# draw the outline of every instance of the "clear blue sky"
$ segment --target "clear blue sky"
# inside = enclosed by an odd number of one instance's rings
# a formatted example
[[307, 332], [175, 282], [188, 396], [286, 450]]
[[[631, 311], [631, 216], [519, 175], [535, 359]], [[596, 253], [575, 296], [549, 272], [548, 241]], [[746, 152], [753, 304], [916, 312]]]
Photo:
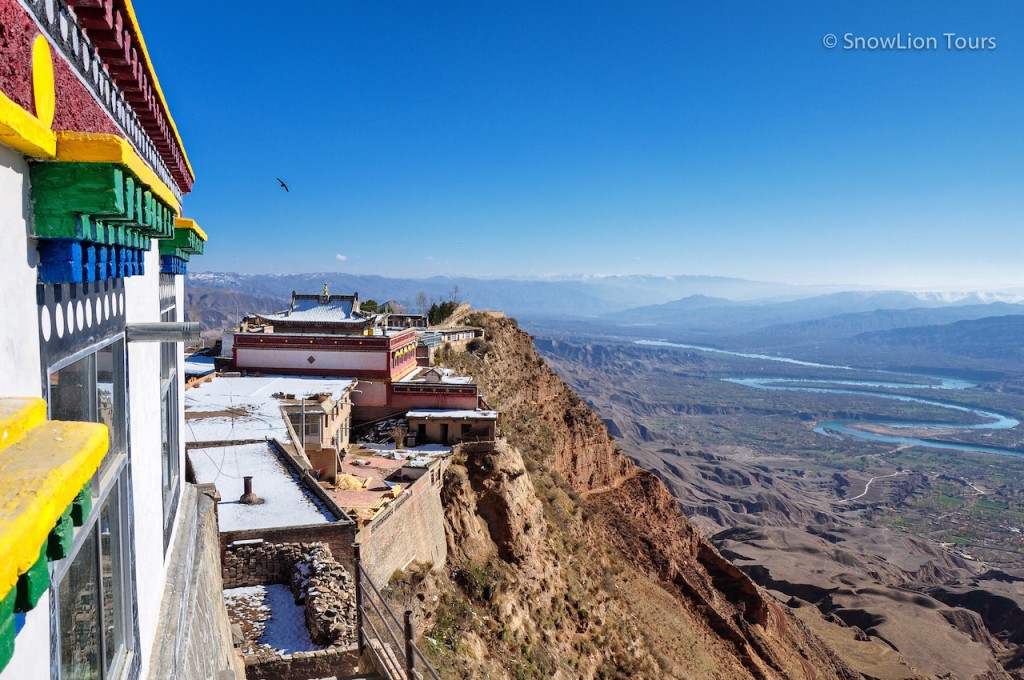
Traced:
[[[184, 207], [211, 235], [206, 254], [193, 264], [195, 270], [257, 272], [346, 271], [389, 276], [611, 274], [713, 274], [798, 283], [820, 282], [954, 287], [1024, 285], [1024, 14], [1018, 2], [908, 0], [800, 2], [392, 2], [242, 3], [136, 0], [140, 24], [198, 179]], [[845, 36], [934, 37], [936, 50], [844, 49]], [[994, 49], [947, 49], [945, 33], [995, 39]], [[828, 50], [822, 38], [831, 32], [839, 44]]]

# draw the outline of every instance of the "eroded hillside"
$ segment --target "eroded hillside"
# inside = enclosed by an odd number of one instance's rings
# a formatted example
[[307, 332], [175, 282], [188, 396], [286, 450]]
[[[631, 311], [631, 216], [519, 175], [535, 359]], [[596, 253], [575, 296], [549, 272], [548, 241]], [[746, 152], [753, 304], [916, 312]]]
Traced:
[[[801, 621], [728, 561], [686, 520], [668, 489], [653, 475], [635, 466], [617, 447], [598, 416], [555, 376], [534, 351], [531, 338], [511, 321], [482, 316], [473, 321], [486, 329], [486, 340], [472, 344], [470, 353], [443, 353], [440, 362], [474, 376], [491, 405], [502, 412], [504, 441], [492, 452], [467, 454], [453, 465], [445, 480], [444, 496], [450, 555], [446, 573], [412, 572], [394, 582], [397, 599], [416, 599], [424, 647], [447, 677], [582, 678], [602, 677], [749, 678], [861, 678]], [[838, 637], [855, 633], [836, 624], [827, 624]]]
[[[550, 364], [593, 404], [620, 437], [629, 454], [665, 482], [683, 509], [724, 554], [760, 584], [793, 606], [802, 602], [858, 631], [858, 637], [882, 641], [921, 673], [930, 677], [1003, 679], [1024, 677], [1020, 639], [1024, 624], [1024, 576], [1016, 566], [1015, 533], [987, 515], [949, 507], [936, 512], [929, 499], [961, 485], [974, 494], [971, 503], [997, 506], [991, 499], [1019, 493], [1014, 461], [957, 456], [958, 466], [946, 474], [925, 452], [873, 450], [859, 442], [829, 438], [825, 447], [813, 430], [814, 422], [880, 407], [853, 395], [826, 401], [800, 395], [769, 399], [717, 379], [736, 370], [701, 352], [663, 352], [626, 343], [558, 341], [538, 342]], [[796, 611], [853, 667], [873, 677], [903, 678], [906, 671], [866, 656], [861, 641], [831, 637], [834, 630], [820, 627], [805, 606]], [[979, 535], [987, 525], [995, 538], [971, 546], [972, 559], [959, 544], [943, 544], [942, 522]], [[1002, 487], [984, 480], [999, 476], [1011, 477]], [[920, 530], [905, 518], [924, 517]]]

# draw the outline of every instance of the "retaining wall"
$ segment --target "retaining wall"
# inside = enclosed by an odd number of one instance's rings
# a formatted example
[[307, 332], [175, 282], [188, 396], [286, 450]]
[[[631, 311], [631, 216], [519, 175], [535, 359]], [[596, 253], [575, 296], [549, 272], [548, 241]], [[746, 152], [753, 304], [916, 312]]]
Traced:
[[243, 671], [241, 658], [234, 651], [229, 621], [223, 600], [216, 518], [213, 501], [205, 494], [213, 491], [212, 485], [197, 486], [185, 484], [178, 510], [182, 517], [171, 551], [165, 590], [160, 609], [160, 622], [148, 671], [146, 677], [170, 680], [200, 678], [223, 679], [239, 677]]
[[358, 663], [358, 652], [355, 646], [347, 648], [334, 647], [320, 650], [282, 655], [272, 660], [247, 657], [245, 661], [245, 676], [247, 680], [308, 680], [312, 678], [323, 678], [334, 677], [339, 674], [339, 669], [345, 669], [345, 674], [355, 670]]
[[435, 568], [443, 566], [447, 558], [447, 546], [444, 524], [444, 513], [440, 495], [444, 473], [451, 461], [447, 458], [440, 461], [408, 488], [408, 495], [403, 495], [391, 503], [386, 510], [358, 533], [355, 539], [360, 543], [363, 566], [378, 587], [387, 584], [394, 572], [405, 568], [412, 562], [431, 562]]
[[[228, 549], [234, 542], [262, 539], [265, 546], [288, 545], [301, 551], [301, 545], [316, 542], [326, 543], [330, 548], [334, 558], [350, 572], [354, 573], [353, 544], [356, 539], [356, 528], [354, 524], [336, 522], [327, 524], [319, 524], [263, 529], [242, 530], [220, 533], [222, 555], [224, 587], [229, 588], [272, 583], [286, 583], [285, 577], [275, 580], [253, 580], [262, 577], [249, 571], [257, 570], [262, 574], [280, 574], [282, 556], [278, 556], [279, 549], [269, 547], [262, 550], [248, 549], [239, 553], [240, 548]], [[288, 563], [289, 568], [294, 561]]]

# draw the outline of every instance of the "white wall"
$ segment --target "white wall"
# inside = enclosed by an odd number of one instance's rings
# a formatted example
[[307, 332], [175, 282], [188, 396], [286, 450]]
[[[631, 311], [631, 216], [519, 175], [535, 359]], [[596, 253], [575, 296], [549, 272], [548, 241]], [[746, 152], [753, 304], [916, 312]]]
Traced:
[[29, 198], [28, 166], [20, 153], [0, 144], [0, 312], [4, 321], [0, 325], [0, 355], [3, 369], [0, 373], [0, 397], [13, 396], [41, 397], [40, 351], [38, 337], [38, 314], [35, 296], [37, 255], [34, 240], [28, 237], [28, 214]]
[[25, 625], [16, 637], [13, 657], [0, 674], [0, 680], [19, 680], [42, 679], [50, 677], [50, 664], [49, 651], [50, 637], [49, 624], [50, 590], [47, 590], [39, 600], [35, 608], [27, 614]]
[[352, 396], [353, 404], [360, 406], [368, 407], [387, 406], [387, 384], [381, 380], [376, 381], [360, 380], [355, 387]]
[[[238, 347], [236, 370], [245, 370], [249, 367], [262, 367], [283, 370], [296, 369], [347, 370], [389, 370], [388, 360], [386, 351], [376, 352], [357, 352], [278, 349], [268, 350], [245, 349]], [[312, 355], [316, 358], [315, 362], [310, 364], [307, 358]]]
[[[0, 313], [4, 320], [0, 326], [0, 397], [42, 397], [42, 393], [36, 298], [35, 294], [37, 257], [33, 240], [28, 238], [28, 167], [20, 153], [0, 144]], [[49, 590], [27, 615], [24, 626], [16, 637], [14, 655], [0, 675], [1, 680], [49, 677]]]
[[[129, 436], [132, 464], [132, 482], [134, 505], [135, 562], [139, 620], [141, 667], [147, 668], [154, 643], [166, 571], [163, 548], [163, 526], [160, 377], [160, 344], [151, 342], [127, 343], [128, 376]], [[160, 321], [159, 296], [159, 263], [158, 248], [155, 244], [145, 255], [145, 275], [125, 278], [126, 324]]]

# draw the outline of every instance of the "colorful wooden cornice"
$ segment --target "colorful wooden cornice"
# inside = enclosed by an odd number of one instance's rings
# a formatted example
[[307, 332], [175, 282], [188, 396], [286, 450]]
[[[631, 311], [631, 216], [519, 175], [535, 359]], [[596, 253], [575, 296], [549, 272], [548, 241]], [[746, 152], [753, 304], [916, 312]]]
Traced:
[[[179, 192], [162, 181], [152, 165], [141, 158], [131, 143], [116, 134], [51, 131], [55, 104], [52, 54], [45, 36], [37, 36], [32, 47], [32, 66], [34, 111], [28, 111], [0, 92], [0, 141], [37, 160], [30, 168], [33, 211], [32, 235], [39, 239], [40, 281], [47, 284], [82, 283], [143, 274], [144, 252], [150, 250], [152, 239], [166, 240], [169, 245], [161, 249], [161, 272], [184, 275], [189, 256], [201, 253], [206, 236], [190, 219], [175, 223], [180, 214]], [[135, 20], [129, 3], [123, 7]], [[109, 2], [101, 6], [112, 12]]]
[[205, 233], [192, 219], [176, 218], [174, 225], [174, 234], [172, 239], [160, 241], [159, 249], [161, 260], [161, 273], [182, 274], [187, 274], [187, 263], [192, 255], [203, 254], [206, 237]]
[[95, 46], [109, 73], [132, 107], [138, 119], [156, 146], [169, 170], [184, 194], [190, 190], [195, 177], [163, 94], [138, 23], [131, 0], [68, 0], [85, 33]]
[[16, 614], [32, 610], [49, 586], [48, 561], [67, 557], [73, 541], [74, 527], [82, 525], [88, 516], [92, 499], [91, 480], [108, 449], [108, 432], [104, 424], [46, 421], [46, 401], [35, 398], [0, 398], [0, 545], [4, 546], [0, 554], [0, 671], [4, 668], [13, 654], [16, 635]]
[[111, 134], [58, 133], [55, 160], [31, 165], [31, 198], [33, 205], [33, 234], [39, 241], [41, 283], [79, 283], [126, 277], [143, 273], [144, 251], [150, 250], [151, 238], [176, 246], [166, 252], [162, 249], [161, 271], [178, 274], [185, 273], [183, 264], [191, 254], [201, 254], [205, 235], [192, 221], [175, 218], [178, 208], [173, 196], [138, 157], [125, 140]]

